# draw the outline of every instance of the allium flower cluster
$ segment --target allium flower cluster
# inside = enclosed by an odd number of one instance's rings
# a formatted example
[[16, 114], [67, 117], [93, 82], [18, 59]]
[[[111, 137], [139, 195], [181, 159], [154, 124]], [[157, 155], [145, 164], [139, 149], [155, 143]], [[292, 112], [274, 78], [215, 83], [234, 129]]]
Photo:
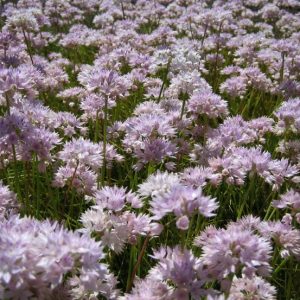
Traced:
[[172, 187], [178, 185], [180, 182], [180, 178], [177, 173], [173, 173], [163, 172], [163, 173], [159, 171], [158, 172], [149, 176], [144, 182], [139, 185], [138, 192], [141, 196], [146, 197], [162, 197], [169, 193]]
[[204, 295], [204, 290], [202, 290], [202, 286], [205, 282], [204, 271], [202, 274], [202, 265], [200, 260], [194, 256], [190, 250], [184, 249], [178, 246], [174, 248], [166, 247], [162, 247], [154, 252], [152, 256], [157, 261], [157, 265], [150, 270], [149, 273], [148, 278], [155, 282], [165, 282], [172, 286], [170, 293], [171, 293], [171, 299], [188, 299], [191, 294], [192, 299], [196, 299]]
[[86, 165], [94, 170], [98, 170], [101, 166], [103, 157], [102, 158], [101, 148], [99, 145], [91, 142], [82, 138], [74, 139], [71, 141], [64, 144], [64, 148], [58, 154], [58, 158], [74, 167], [80, 164]]
[[102, 95], [111, 99], [116, 99], [117, 97], [121, 98], [125, 95], [128, 89], [128, 83], [125, 77], [121, 77], [117, 72], [110, 70], [102, 70], [98, 68], [93, 68], [95, 69], [90, 69], [84, 70], [78, 75], [78, 79], [81, 84], [86, 87], [89, 92], [98, 92]]
[[150, 201], [151, 211], [155, 219], [159, 220], [169, 213], [173, 213], [176, 217], [177, 221], [176, 222], [176, 227], [182, 230], [187, 230], [189, 227], [189, 217], [196, 213], [199, 213], [206, 217], [211, 217], [215, 215], [214, 211], [218, 208], [218, 203], [217, 205], [216, 199], [204, 195], [201, 188], [194, 188], [178, 184], [172, 186], [168, 192], [161, 194], [156, 194], [152, 195], [152, 200]]
[[232, 284], [230, 289], [229, 294], [228, 300], [250, 299], [271, 300], [276, 300], [276, 291], [274, 287], [269, 283], [262, 278], [254, 275], [251, 279], [246, 277], [240, 278], [235, 277], [232, 281]]
[[27, 75], [29, 75], [26, 71], [26, 69], [20, 67], [16, 68], [6, 68], [0, 67], [0, 89], [2, 97], [7, 97], [10, 105], [12, 105], [13, 98], [13, 94], [17, 91], [22, 92], [30, 96], [35, 95], [34, 87], [35, 83], [32, 77]]
[[[74, 187], [77, 191], [86, 193], [90, 195], [95, 191], [97, 180], [97, 173], [101, 167], [103, 162], [103, 144], [99, 143], [97, 144], [81, 138], [79, 138], [65, 143], [64, 147], [57, 155], [64, 165], [59, 168], [56, 173], [53, 184], [60, 187], [67, 185], [70, 187]], [[122, 162], [123, 157], [117, 153], [113, 146], [108, 144], [106, 148], [106, 159], [108, 162], [108, 167], [111, 168], [113, 161]]]
[[278, 134], [282, 134], [285, 132], [290, 130], [291, 132], [298, 133], [300, 132], [300, 98], [293, 98], [295, 99], [290, 99], [282, 104], [280, 108], [275, 112], [275, 115], [278, 119], [278, 121], [275, 129]]
[[123, 141], [124, 146], [130, 151], [134, 151], [134, 155], [138, 160], [134, 168], [139, 171], [142, 167], [148, 163], [153, 163], [157, 164], [166, 162], [166, 167], [171, 170], [174, 166], [173, 162], [168, 162], [167, 160], [174, 157], [177, 151], [177, 148], [175, 144], [172, 140], [175, 136], [176, 130], [172, 124], [172, 118], [165, 113], [158, 114], [148, 113], [143, 113], [139, 116], [130, 118], [124, 122], [125, 135]]
[[[6, 299], [31, 299], [32, 297], [39, 298], [50, 298], [57, 293], [64, 293], [65, 289], [69, 290], [73, 286], [76, 279], [76, 286], [81, 295], [74, 295], [75, 298], [88, 297], [92, 295], [96, 296], [105, 290], [106, 286], [110, 284], [107, 266], [99, 261], [105, 257], [103, 252], [101, 243], [77, 232], [68, 231], [56, 223], [50, 223], [50, 221], [38, 221], [34, 219], [26, 218], [21, 218], [17, 215], [7, 220], [2, 220], [0, 224], [1, 229], [0, 238], [1, 259], [0, 286], [1, 298]], [[112, 300], [113, 295], [103, 294]]]
[[14, 193], [10, 190], [8, 186], [5, 186], [0, 180], [0, 221], [6, 217], [7, 217], [13, 214], [18, 210], [19, 206], [19, 205], [17, 201], [15, 193]]
[[81, 221], [84, 227], [82, 231], [96, 234], [100, 236], [103, 244], [119, 254], [124, 248], [126, 243], [132, 244], [136, 244], [138, 236], [155, 235], [159, 235], [162, 230], [162, 225], [153, 221], [153, 218], [145, 214], [138, 214], [126, 210], [125, 205], [129, 204], [133, 208], [138, 208], [142, 207], [141, 199], [134, 193], [130, 191], [128, 192], [123, 188], [115, 187], [104, 187], [96, 191], [94, 198], [90, 199], [96, 204], [84, 213], [81, 215]]
[[12, 114], [0, 119], [0, 142], [1, 156], [12, 161], [14, 150], [16, 153], [16, 158], [25, 161], [30, 161], [35, 154], [40, 164], [41, 172], [44, 168], [44, 163], [51, 161], [52, 157], [51, 151], [53, 150], [56, 145], [60, 143], [60, 139], [56, 133], [44, 128], [35, 127], [21, 115]]
[[205, 116], [211, 118], [224, 117], [228, 115], [228, 111], [227, 104], [221, 97], [208, 90], [198, 91], [192, 94], [191, 98], [188, 102], [187, 110], [196, 120], [198, 116]]
[[201, 75], [198, 71], [194, 70], [189, 72], [183, 73], [179, 73], [176, 77], [172, 78], [170, 85], [166, 91], [167, 92], [165, 92], [167, 96], [176, 98], [180, 96], [182, 94], [192, 95], [193, 92], [199, 90], [211, 90], [211, 87]]
[[151, 300], [162, 299], [169, 300], [174, 299], [172, 291], [170, 287], [164, 282], [160, 281], [156, 281], [151, 278], [146, 277], [145, 279], [141, 280], [136, 280], [133, 288], [131, 293], [130, 294], [126, 294], [122, 297], [120, 297], [120, 300], [139, 300], [143, 298]]
[[280, 255], [283, 257], [294, 256], [299, 262], [300, 258], [300, 230], [293, 227], [291, 223], [292, 217], [288, 214], [280, 221], [275, 221], [263, 222], [257, 225], [257, 227], [262, 236], [274, 241], [274, 242], [280, 249]]
[[244, 230], [238, 226], [231, 226], [226, 229], [217, 229], [213, 227], [208, 227], [195, 241], [196, 245], [202, 248], [201, 260], [207, 271], [207, 275], [213, 279], [218, 279], [223, 285], [226, 281], [225, 279], [232, 274], [237, 274], [241, 273], [249, 278], [256, 274], [262, 276], [268, 276], [271, 270], [269, 262], [272, 248], [270, 243], [267, 239], [253, 233], [251, 230], [245, 229]]
[[214, 176], [211, 176], [212, 183], [218, 184], [224, 177], [227, 183], [240, 185], [244, 183], [245, 178], [248, 172], [250, 177], [256, 174], [264, 179], [267, 183], [272, 184], [273, 189], [276, 190], [282, 185], [286, 178], [294, 182], [299, 182], [299, 175], [298, 177], [299, 170], [297, 166], [291, 165], [287, 159], [275, 160], [272, 159], [270, 153], [262, 151], [260, 148], [250, 148], [238, 147], [232, 149], [221, 157], [213, 158], [209, 160], [209, 167], [213, 170]]
[[53, 184], [56, 186], [62, 187], [66, 185], [76, 188], [77, 191], [84, 192], [91, 194], [96, 187], [97, 179], [96, 173], [102, 165], [103, 157], [101, 145], [92, 143], [88, 140], [84, 140], [83, 138], [78, 138], [66, 143], [63, 148], [58, 154], [59, 159], [63, 160], [64, 166], [59, 167], [55, 175]]
[[287, 192], [283, 194], [280, 196], [280, 200], [274, 200], [272, 203], [273, 206], [279, 209], [282, 209], [289, 208], [294, 212], [300, 212], [300, 193], [292, 189]]

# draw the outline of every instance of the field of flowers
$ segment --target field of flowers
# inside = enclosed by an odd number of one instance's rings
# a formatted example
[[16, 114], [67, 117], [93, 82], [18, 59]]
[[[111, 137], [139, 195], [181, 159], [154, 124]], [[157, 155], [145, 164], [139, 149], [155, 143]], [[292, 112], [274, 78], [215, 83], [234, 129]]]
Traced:
[[300, 299], [300, 0], [33, 0], [1, 1], [0, 7], [0, 299], [9, 300], [41, 299], [196, 300], [245, 300]]

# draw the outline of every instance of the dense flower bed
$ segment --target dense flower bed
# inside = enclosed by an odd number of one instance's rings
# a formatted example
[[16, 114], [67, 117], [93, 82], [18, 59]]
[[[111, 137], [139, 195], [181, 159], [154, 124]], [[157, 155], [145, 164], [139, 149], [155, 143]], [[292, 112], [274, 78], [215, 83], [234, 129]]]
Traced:
[[17, 1], [1, 1], [0, 36], [0, 299], [94, 299], [145, 300], [245, 300], [300, 299], [300, 2], [296, 0], [82, 0], [21, 0]]

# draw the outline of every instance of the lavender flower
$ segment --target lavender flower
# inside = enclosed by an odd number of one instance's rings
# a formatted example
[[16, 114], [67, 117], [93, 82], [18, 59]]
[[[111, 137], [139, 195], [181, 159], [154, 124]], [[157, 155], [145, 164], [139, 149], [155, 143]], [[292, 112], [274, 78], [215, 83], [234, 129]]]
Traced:
[[64, 278], [73, 280], [73, 276], [78, 278], [80, 282], [80, 288], [83, 295], [88, 296], [92, 293], [98, 295], [106, 286], [111, 283], [106, 280], [109, 273], [106, 265], [98, 262], [105, 257], [103, 252], [101, 243], [94, 240], [77, 232], [67, 231], [56, 223], [51, 223], [48, 221], [38, 221], [34, 219], [26, 218], [21, 218], [17, 215], [11, 217], [7, 220], [1, 221], [1, 232], [0, 236], [1, 244], [1, 258], [2, 266], [0, 274], [1, 298], [18, 298], [29, 299], [33, 297], [51, 297], [54, 293], [56, 288], [70, 288], [65, 283]]
[[154, 253], [152, 257], [158, 261], [157, 265], [149, 271], [148, 278], [158, 282], [169, 282], [174, 288], [170, 291], [173, 299], [189, 299], [189, 295], [192, 295], [193, 299], [204, 295], [204, 291], [202, 289], [202, 285], [205, 281], [205, 277], [201, 276], [201, 261], [195, 257], [192, 252], [186, 249], [182, 249], [178, 246], [173, 249], [169, 247], [162, 247], [156, 251]]
[[221, 99], [221, 97], [215, 94], [208, 90], [203, 90], [205, 91], [198, 91], [192, 94], [191, 98], [188, 102], [188, 107], [187, 105], [188, 112], [190, 112], [193, 117], [193, 118], [197, 118], [199, 116], [206, 116], [210, 118], [224, 117], [228, 115], [228, 111], [227, 104], [224, 100]]
[[180, 180], [179, 176], [175, 173], [162, 172], [158, 171], [158, 172], [149, 176], [146, 181], [139, 185], [138, 192], [141, 196], [146, 197], [163, 197], [167, 195], [169, 193], [173, 186], [175, 186], [179, 184]]
[[144, 214], [137, 214], [119, 209], [116, 210], [107, 205], [100, 199], [96, 193], [96, 201], [97, 205], [92, 206], [89, 210], [82, 214], [81, 221], [84, 227], [81, 231], [100, 235], [102, 243], [117, 253], [121, 253], [124, 249], [126, 242], [133, 245], [137, 243], [137, 239], [140, 235], [144, 236], [147, 235], [156, 236], [160, 234], [163, 228], [161, 225], [153, 221], [152, 218]]
[[82, 138], [74, 139], [70, 142], [65, 143], [63, 150], [58, 153], [58, 157], [63, 161], [69, 165], [75, 167], [80, 164], [88, 166], [94, 170], [98, 170], [102, 165], [102, 155], [101, 150], [102, 150], [100, 146]]
[[158, 220], [162, 219], [166, 214], [173, 212], [177, 219], [177, 227], [185, 230], [188, 228], [189, 222], [187, 218], [198, 212], [206, 217], [211, 217], [215, 215], [214, 212], [218, 207], [218, 205], [214, 199], [203, 195], [200, 187], [196, 189], [178, 184], [172, 187], [168, 193], [161, 195], [157, 195], [151, 200], [150, 204], [151, 208], [151, 212], [154, 214], [154, 218]]
[[11, 190], [0, 181], [0, 221], [6, 217], [15, 213], [19, 207], [19, 205], [17, 201], [16, 196]]
[[35, 127], [27, 121], [25, 117], [21, 115], [19, 116], [15, 113], [0, 119], [0, 126], [1, 130], [0, 139], [0, 148], [6, 155], [6, 159], [12, 159], [12, 153], [13, 147], [15, 147], [17, 158], [26, 161], [30, 161], [34, 153], [35, 154], [40, 164], [44, 165], [45, 162], [49, 162], [52, 158], [51, 152], [56, 145], [59, 144], [60, 140], [57, 134], [46, 129]]
[[175, 128], [173, 127], [171, 118], [166, 114], [156, 114], [150, 113], [152, 114], [143, 114], [139, 116], [130, 118], [125, 121], [124, 125], [126, 134], [125, 135], [123, 142], [127, 147], [134, 147], [142, 143], [144, 139], [149, 138], [154, 139], [158, 137], [174, 137], [176, 132]]
[[298, 261], [300, 258], [300, 239], [299, 230], [292, 227], [290, 222], [283, 222], [285, 220], [281, 221], [274, 221], [264, 222], [260, 223], [257, 227], [260, 233], [265, 237], [271, 239], [278, 245], [281, 247], [280, 253], [282, 257], [294, 256]]
[[278, 118], [278, 122], [276, 126], [276, 133], [281, 134], [288, 130], [290, 130], [295, 133], [299, 132], [300, 128], [300, 98], [295, 98], [287, 101], [283, 103], [279, 109], [275, 112], [275, 116]]
[[296, 190], [289, 190], [289, 191], [282, 195], [281, 194], [280, 200], [274, 200], [272, 203], [273, 206], [280, 209], [289, 208], [293, 209], [291, 210], [295, 212], [296, 212], [300, 210], [300, 193], [295, 191]]
[[[171, 142], [166, 139], [157, 138], [149, 141], [146, 140], [143, 145], [139, 147], [137, 146], [134, 151], [134, 155], [139, 161], [134, 165], [134, 169], [138, 171], [142, 169], [147, 163], [164, 163], [166, 159], [170, 158], [174, 158], [177, 151], [176, 146]], [[165, 163], [166, 169], [173, 170], [175, 165], [174, 163]]]
[[240, 278], [234, 277], [229, 293], [228, 299], [231, 300], [245, 299], [245, 297], [252, 299], [271, 300], [276, 300], [276, 292], [275, 288], [262, 278], [255, 276], [250, 279], [246, 277]]
[[127, 90], [126, 82], [125, 78], [120, 77], [116, 72], [107, 70], [95, 69], [86, 71], [89, 73], [81, 72], [78, 77], [80, 83], [86, 87], [89, 92], [97, 91], [104, 96], [114, 99], [117, 97], [121, 97], [124, 96]]
[[211, 88], [204, 78], [202, 78], [200, 74], [196, 70], [192, 70], [194, 71], [184, 73], [180, 73], [175, 77], [171, 80], [171, 83], [166, 92], [166, 94], [170, 97], [179, 97], [181, 93], [182, 94], [192, 95], [193, 92], [197, 90], [211, 90]]
[[131, 192], [127, 193], [125, 189], [126, 188], [119, 188], [115, 186], [113, 187], [104, 187], [96, 192], [95, 195], [96, 203], [102, 207], [114, 211], [118, 211], [122, 210], [125, 204], [125, 202], [129, 202], [132, 203], [133, 207], [138, 208], [142, 206], [141, 200], [138, 197], [138, 196]]
[[120, 297], [120, 300], [138, 300], [142, 298], [153, 300], [163, 299], [168, 300], [174, 299], [172, 293], [172, 289], [166, 283], [159, 281], [154, 280], [151, 278], [145, 278], [145, 279], [137, 281], [135, 281], [135, 285], [131, 293], [126, 295], [122, 297]]
[[33, 82], [32, 76], [28, 76], [24, 69], [20, 68], [0, 68], [0, 86], [1, 94], [7, 96], [9, 101], [13, 100], [12, 96], [15, 91], [19, 91], [23, 92], [23, 91], [29, 95], [34, 95], [35, 93], [33, 89], [34, 85], [34, 80]]
[[195, 188], [200, 187], [202, 187], [206, 185], [208, 180], [213, 177], [213, 172], [211, 168], [197, 167], [193, 167], [195, 168], [185, 168], [180, 177], [181, 178], [181, 182], [185, 184], [186, 185], [191, 186]]
[[202, 248], [201, 262], [206, 266], [209, 275], [221, 281], [231, 274], [239, 274], [239, 272], [250, 278], [254, 275], [266, 276], [270, 273], [271, 269], [269, 262], [272, 248], [268, 240], [255, 234], [250, 230], [241, 228], [238, 226], [231, 226], [227, 229], [223, 229], [209, 228], [205, 231], [195, 240], [195, 244]]

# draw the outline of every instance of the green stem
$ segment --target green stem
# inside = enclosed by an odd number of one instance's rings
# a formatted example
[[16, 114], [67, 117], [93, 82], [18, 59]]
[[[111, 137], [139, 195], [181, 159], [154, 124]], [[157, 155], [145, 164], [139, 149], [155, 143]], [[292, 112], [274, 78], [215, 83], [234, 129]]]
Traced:
[[146, 250], [148, 243], [150, 239], [150, 235], [147, 235], [147, 236], [144, 241], [142, 248], [140, 252], [136, 263], [133, 269], [131, 276], [131, 278], [128, 285], [127, 284], [126, 292], [129, 292], [131, 290], [138, 268], [140, 265], [142, 261], [142, 259]]
[[284, 73], [285, 57], [285, 56], [284, 52], [281, 53], [282, 61], [280, 72], [280, 83], [283, 81]]
[[7, 92], [5, 92], [5, 98], [6, 100], [7, 112], [10, 117], [11, 111], [10, 113], [10, 108], [9, 97]]
[[126, 287], [126, 291], [129, 291], [131, 287], [130, 288], [131, 280], [131, 276], [133, 268], [134, 261], [136, 256], [136, 248], [133, 244], [130, 249], [130, 256], [129, 260], [128, 273]]
[[201, 42], [201, 47], [203, 47], [205, 38], [206, 38], [206, 35], [208, 27], [208, 22], [207, 24], [206, 22], [204, 31], [203, 36]]
[[239, 208], [238, 207], [237, 219], [240, 219], [243, 213], [244, 209], [244, 208], [248, 201], [249, 204], [253, 202], [254, 201], [251, 201], [250, 195], [254, 195], [254, 199], [255, 198], [255, 194], [256, 180], [256, 175], [254, 175], [254, 177], [250, 179], [250, 183], [249, 187], [246, 192], [247, 193], [243, 196], [243, 200]]
[[34, 155], [34, 163], [35, 169], [34, 167], [34, 172], [36, 191], [36, 216], [39, 216], [41, 200], [40, 197], [40, 179], [38, 167], [38, 159], [37, 155]]
[[164, 75], [163, 81], [159, 94], [157, 101], [158, 104], [160, 102], [163, 91], [166, 84], [168, 74], [169, 70], [170, 62], [171, 64], [171, 59], [169, 59], [167, 66], [166, 71]]
[[32, 193], [32, 187], [30, 179], [32, 178], [30, 171], [30, 167], [29, 162], [25, 162], [24, 164], [24, 168], [26, 173], [26, 184], [27, 184], [25, 200], [25, 214], [29, 214], [30, 210], [30, 197], [29, 199], [30, 193], [30, 187]]
[[[214, 91], [216, 91], [218, 83], [217, 73], [218, 69], [218, 61], [220, 49], [219, 39], [217, 42], [217, 48], [215, 60], [213, 74], [214, 78], [213, 76], [213, 87]], [[222, 21], [219, 26], [218, 35], [219, 38], [221, 33], [222, 27]]]
[[[14, 164], [14, 175], [16, 179], [17, 188], [16, 186], [17, 194], [20, 201], [21, 199], [21, 194], [20, 185], [19, 174], [17, 166], [17, 161], [15, 145], [13, 144], [12, 143], [12, 148]], [[7, 92], [5, 92], [5, 96], [7, 108], [7, 112], [10, 117], [11, 112], [10, 111], [10, 109], [9, 97], [7, 93]]]
[[31, 51], [31, 49], [29, 41], [26, 36], [24, 29], [22, 27], [22, 31], [23, 35], [27, 50], [29, 56], [31, 61], [32, 65], [34, 65], [33, 59]]
[[125, 11], [123, 1], [121, 0], [121, 3], [122, 15], [123, 20], [125, 20], [126, 16], [125, 15]]
[[20, 199], [21, 201], [21, 196], [20, 181], [18, 168], [17, 164], [17, 160], [15, 146], [16, 145], [12, 144], [12, 148], [14, 163], [14, 174], [16, 179], [16, 183], [17, 187], [16, 188], [19, 201]]
[[182, 230], [180, 230], [181, 242], [181, 249], [183, 253], [187, 240], [186, 231]]
[[103, 187], [105, 185], [106, 169], [106, 155], [107, 137], [107, 131], [108, 113], [108, 97], [105, 97], [104, 115], [103, 130], [103, 156], [102, 175], [101, 183]]
[[247, 102], [244, 107], [241, 113], [242, 117], [246, 117], [247, 116], [249, 111], [249, 107], [250, 107], [252, 103], [252, 99], [255, 94], [255, 92], [253, 88], [252, 88], [248, 99]]
[[186, 98], [184, 97], [181, 110], [180, 119], [181, 120], [182, 120], [184, 113], [185, 106], [186, 102]]
[[99, 111], [97, 111], [96, 116], [95, 128], [94, 137], [94, 141], [96, 144], [99, 140]]
[[[271, 216], [272, 217], [276, 210], [272, 205], [272, 201], [270, 202], [265, 215], [264, 220], [264, 221], [269, 220], [270, 220]], [[275, 193], [271, 192], [266, 200], [267, 203], [269, 200], [274, 194]], [[272, 212], [270, 211], [272, 210]], [[271, 212], [271, 215], [270, 213]]]
[[282, 261], [277, 268], [273, 271], [272, 276], [276, 275], [288, 261], [288, 258], [287, 258], [283, 260]]
[[76, 165], [75, 169], [70, 182], [68, 186], [68, 190], [67, 191], [69, 192], [71, 188], [76, 175], [77, 170], [79, 165], [79, 160]]

